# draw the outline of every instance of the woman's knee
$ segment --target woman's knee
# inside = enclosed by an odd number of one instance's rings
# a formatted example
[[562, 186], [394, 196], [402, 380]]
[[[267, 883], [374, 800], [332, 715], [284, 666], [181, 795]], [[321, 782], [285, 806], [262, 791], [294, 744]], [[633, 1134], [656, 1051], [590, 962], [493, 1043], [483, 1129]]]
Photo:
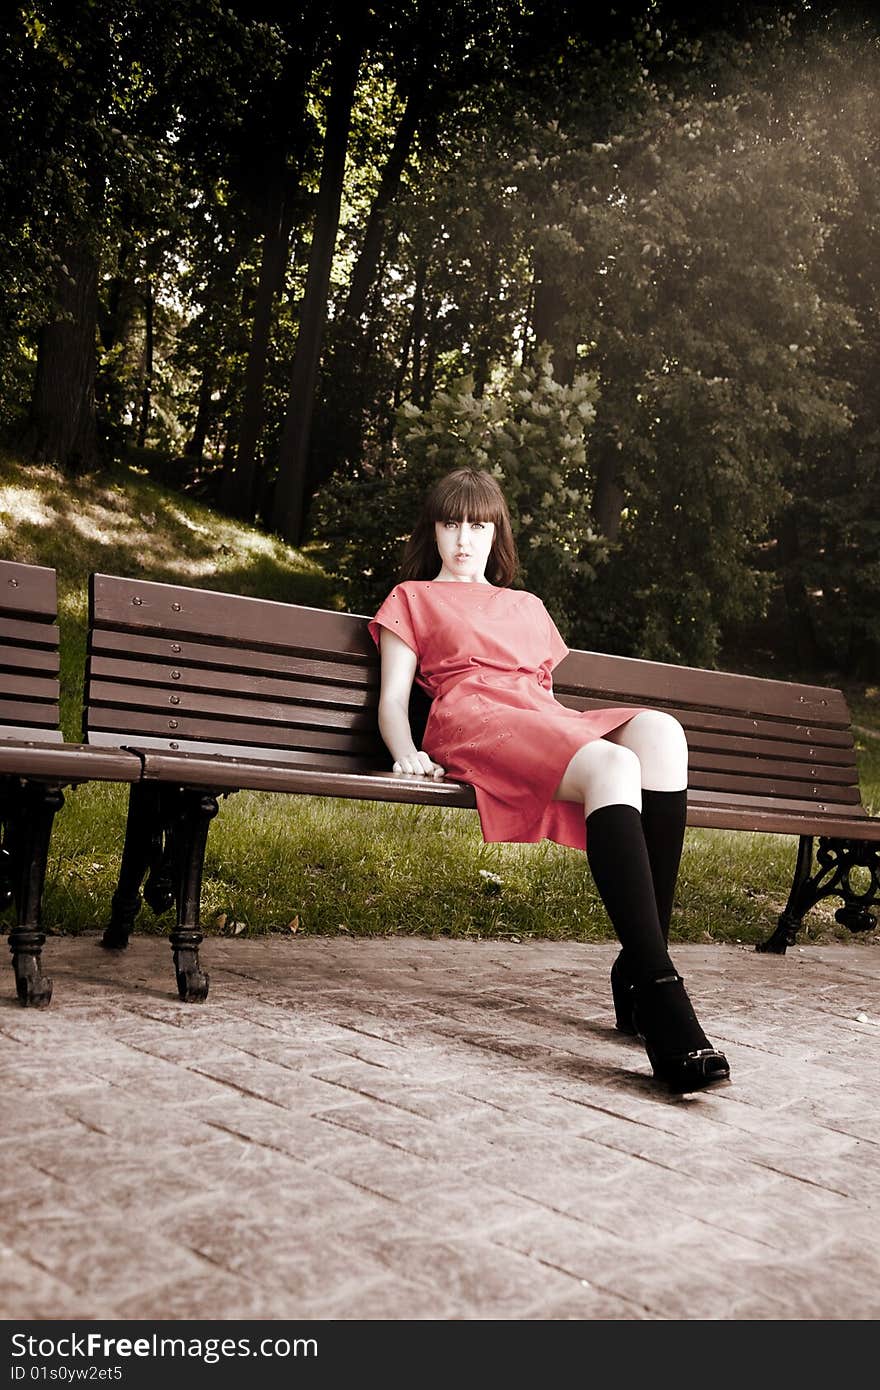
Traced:
[[686, 734], [680, 722], [666, 711], [646, 710], [638, 713], [611, 736], [635, 753], [641, 763], [644, 786], [658, 785], [658, 789], [663, 789], [670, 781], [682, 786], [687, 777], [688, 749]]
[[640, 806], [641, 769], [638, 757], [631, 749], [611, 742], [603, 737], [594, 740], [580, 749], [571, 759], [561, 780], [554, 799], [561, 800], [579, 800], [589, 807], [619, 801]]
[[687, 748], [686, 736], [683, 727], [677, 718], [667, 712], [659, 710], [643, 710], [638, 713], [623, 727], [624, 731], [629, 730], [640, 739], [647, 739], [653, 744], [666, 745], [674, 749]]

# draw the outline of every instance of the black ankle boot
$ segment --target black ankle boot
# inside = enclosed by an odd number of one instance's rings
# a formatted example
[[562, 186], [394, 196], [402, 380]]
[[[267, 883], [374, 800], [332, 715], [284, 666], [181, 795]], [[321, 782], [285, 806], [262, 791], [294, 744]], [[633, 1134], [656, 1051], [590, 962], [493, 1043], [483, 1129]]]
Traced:
[[639, 1035], [644, 1043], [656, 1079], [666, 1082], [672, 1092], [680, 1094], [699, 1090], [728, 1080], [731, 1072], [725, 1055], [712, 1046], [702, 1030], [680, 976], [673, 971], [645, 979], [633, 987], [633, 1019]]
[[630, 1036], [634, 1036], [638, 1033], [633, 1016], [634, 994], [634, 985], [626, 970], [624, 963], [624, 955], [622, 951], [616, 958], [611, 970], [610, 979], [617, 1031]]

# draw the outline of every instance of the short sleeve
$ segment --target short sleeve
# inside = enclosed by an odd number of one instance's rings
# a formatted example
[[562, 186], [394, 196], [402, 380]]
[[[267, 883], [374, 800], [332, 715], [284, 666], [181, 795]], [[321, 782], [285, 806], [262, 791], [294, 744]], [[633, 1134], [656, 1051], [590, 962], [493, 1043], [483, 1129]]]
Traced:
[[385, 627], [396, 634], [412, 649], [416, 656], [420, 659], [420, 649], [410, 608], [409, 597], [401, 585], [397, 585], [383, 602], [373, 619], [368, 622], [368, 630], [376, 645], [380, 649], [380, 628]]
[[550, 658], [546, 669], [551, 670], [559, 664], [569, 654], [570, 650], [565, 643], [554, 622], [546, 608], [543, 609], [547, 626], [547, 639]]

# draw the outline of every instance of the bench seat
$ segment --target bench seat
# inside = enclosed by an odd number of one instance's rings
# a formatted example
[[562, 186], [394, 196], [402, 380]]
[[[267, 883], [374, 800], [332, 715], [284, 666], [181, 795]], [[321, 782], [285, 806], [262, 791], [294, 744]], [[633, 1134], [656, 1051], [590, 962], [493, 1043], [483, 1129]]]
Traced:
[[[225, 791], [254, 790], [477, 809], [473, 787], [444, 778], [439, 780], [394, 774], [384, 771], [348, 772], [325, 771], [273, 760], [269, 752], [258, 760], [192, 752], [161, 752], [148, 747], [143, 739], [132, 750], [143, 761], [143, 779]], [[836, 811], [826, 804], [779, 799], [774, 810], [767, 810], [766, 798], [741, 796], [731, 805], [734, 795], [690, 790], [688, 800], [688, 826], [704, 828], [759, 831], [782, 834], [821, 833], [838, 836], [854, 836], [873, 841], [880, 840], [880, 820], [874, 819], [860, 806], [854, 815]]]
[[89, 781], [132, 783], [140, 779], [142, 768], [141, 760], [132, 752], [120, 749], [100, 748], [84, 744], [53, 743], [0, 736], [0, 776], [9, 775], [31, 778], [63, 787]]

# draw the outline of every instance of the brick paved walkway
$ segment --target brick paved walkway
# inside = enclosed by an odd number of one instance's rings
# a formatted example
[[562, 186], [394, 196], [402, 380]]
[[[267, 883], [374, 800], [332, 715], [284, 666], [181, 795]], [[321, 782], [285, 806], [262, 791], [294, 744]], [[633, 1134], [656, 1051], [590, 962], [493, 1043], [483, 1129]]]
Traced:
[[204, 1007], [177, 1002], [167, 942], [140, 936], [123, 956], [107, 955], [91, 938], [49, 940], [45, 959], [56, 993], [48, 1011], [23, 1011], [14, 1000], [8, 965], [0, 1011], [3, 1189], [0, 1315], [9, 1318], [165, 1318], [870, 1319], [880, 1313], [880, 1008], [877, 942], [804, 948], [777, 959], [738, 947], [680, 946], [674, 952], [711, 1036], [731, 1057], [731, 1086], [689, 1098], [671, 1098], [653, 1086], [642, 1047], [612, 1031], [607, 981], [612, 945], [332, 939], [211, 940], [203, 950], [212, 990]]

